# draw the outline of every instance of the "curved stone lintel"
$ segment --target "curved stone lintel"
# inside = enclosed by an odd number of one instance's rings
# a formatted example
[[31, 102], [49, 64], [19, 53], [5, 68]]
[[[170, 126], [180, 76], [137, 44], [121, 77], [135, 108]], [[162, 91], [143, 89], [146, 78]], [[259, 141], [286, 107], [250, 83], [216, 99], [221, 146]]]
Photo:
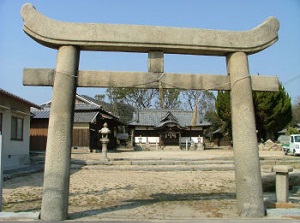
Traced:
[[274, 17], [269, 17], [260, 25], [250, 30], [244, 31], [234, 31], [214, 30], [190, 28], [182, 28], [134, 25], [105, 24], [85, 23], [74, 23], [57, 21], [49, 18], [43, 15], [36, 10], [32, 4], [25, 4], [22, 8], [21, 12], [24, 23], [24, 31], [35, 40], [43, 45], [53, 48], [58, 48], [63, 45], [72, 45], [77, 46], [82, 50], [105, 51], [144, 52], [155, 51], [159, 50], [165, 53], [188, 54], [211, 55], [226, 55], [227, 53], [240, 51], [248, 54], [252, 54], [260, 51], [270, 46], [278, 40], [279, 21]]

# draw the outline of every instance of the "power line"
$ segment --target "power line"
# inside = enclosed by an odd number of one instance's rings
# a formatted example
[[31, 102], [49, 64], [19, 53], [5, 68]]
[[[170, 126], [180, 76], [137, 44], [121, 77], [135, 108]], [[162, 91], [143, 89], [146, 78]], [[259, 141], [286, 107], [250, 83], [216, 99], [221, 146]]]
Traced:
[[285, 85], [286, 85], [291, 82], [292, 82], [297, 79], [300, 78], [300, 75], [298, 75], [296, 76], [291, 78], [283, 83]]

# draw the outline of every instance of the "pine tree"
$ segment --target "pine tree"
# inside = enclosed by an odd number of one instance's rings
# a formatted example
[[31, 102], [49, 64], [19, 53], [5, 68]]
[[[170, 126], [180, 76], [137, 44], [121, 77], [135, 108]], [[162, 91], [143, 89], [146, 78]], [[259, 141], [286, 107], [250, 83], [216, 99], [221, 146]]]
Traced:
[[292, 112], [291, 99], [285, 90], [281, 83], [278, 92], [253, 92], [254, 106], [256, 119], [256, 123], [258, 131], [259, 137], [265, 139], [265, 140], [270, 139], [274, 140], [274, 136], [275, 136], [277, 132], [281, 130], [288, 125], [288, 124], [292, 119]]
[[215, 106], [217, 111], [217, 115], [219, 116], [223, 123], [222, 130], [223, 133], [228, 132], [230, 136], [231, 134], [231, 116], [230, 97], [230, 92], [228, 91], [219, 91], [217, 97]]
[[[292, 119], [292, 112], [291, 99], [285, 90], [281, 83], [278, 92], [254, 92], [253, 95], [254, 108], [255, 110], [256, 124], [258, 132], [258, 139], [263, 139], [265, 140], [270, 139], [274, 140], [277, 132], [283, 129], [289, 124]], [[231, 120], [230, 97], [230, 92], [219, 91], [217, 96], [216, 103], [217, 114], [222, 120], [225, 124], [223, 128], [223, 131], [229, 130], [227, 131], [231, 134]]]

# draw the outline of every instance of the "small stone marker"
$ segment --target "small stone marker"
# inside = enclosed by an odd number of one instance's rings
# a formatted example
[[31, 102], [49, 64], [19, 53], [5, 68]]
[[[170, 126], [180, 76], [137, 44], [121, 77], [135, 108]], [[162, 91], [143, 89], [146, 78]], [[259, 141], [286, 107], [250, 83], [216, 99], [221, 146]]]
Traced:
[[289, 172], [292, 172], [293, 170], [294, 169], [290, 166], [282, 165], [275, 165], [277, 166], [273, 166], [272, 171], [275, 172], [276, 172], [276, 194], [277, 202], [280, 203], [284, 203], [288, 202], [289, 186]]
[[205, 149], [204, 146], [203, 137], [202, 137], [199, 135], [198, 139], [197, 150], [204, 150]]

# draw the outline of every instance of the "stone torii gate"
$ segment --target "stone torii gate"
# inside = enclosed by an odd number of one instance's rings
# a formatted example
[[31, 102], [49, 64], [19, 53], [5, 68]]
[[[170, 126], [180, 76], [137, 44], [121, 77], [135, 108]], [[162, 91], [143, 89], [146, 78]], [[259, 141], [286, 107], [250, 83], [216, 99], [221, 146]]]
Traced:
[[[249, 75], [248, 60], [248, 55], [256, 53], [265, 49], [277, 41], [278, 37], [279, 21], [273, 17], [266, 19], [263, 23], [251, 30], [239, 32], [185, 28], [177, 28], [150, 26], [102, 24], [93, 24], [71, 23], [56, 21], [48, 18], [39, 13], [31, 4], [25, 4], [22, 8], [21, 12], [24, 22], [24, 30], [29, 36], [42, 45], [58, 50], [56, 69], [24, 69], [23, 80], [23, 85], [48, 86], [53, 86], [53, 92], [47, 144], [41, 214], [41, 219], [55, 221], [65, 220], [68, 215], [68, 208], [70, 169], [70, 151], [71, 147], [75, 92], [77, 87], [124, 87], [157, 88], [161, 85], [165, 88], [177, 88], [201, 90], [231, 90], [232, 127], [238, 214], [243, 217], [264, 217], [264, 208], [260, 167], [252, 95], [252, 91], [278, 91], [278, 81], [276, 77], [254, 76]], [[148, 72], [82, 71], [78, 71], [80, 50], [99, 51], [115, 51], [148, 53]], [[227, 65], [227, 75], [185, 74], [164, 73], [164, 53], [221, 56], [226, 57]]]

